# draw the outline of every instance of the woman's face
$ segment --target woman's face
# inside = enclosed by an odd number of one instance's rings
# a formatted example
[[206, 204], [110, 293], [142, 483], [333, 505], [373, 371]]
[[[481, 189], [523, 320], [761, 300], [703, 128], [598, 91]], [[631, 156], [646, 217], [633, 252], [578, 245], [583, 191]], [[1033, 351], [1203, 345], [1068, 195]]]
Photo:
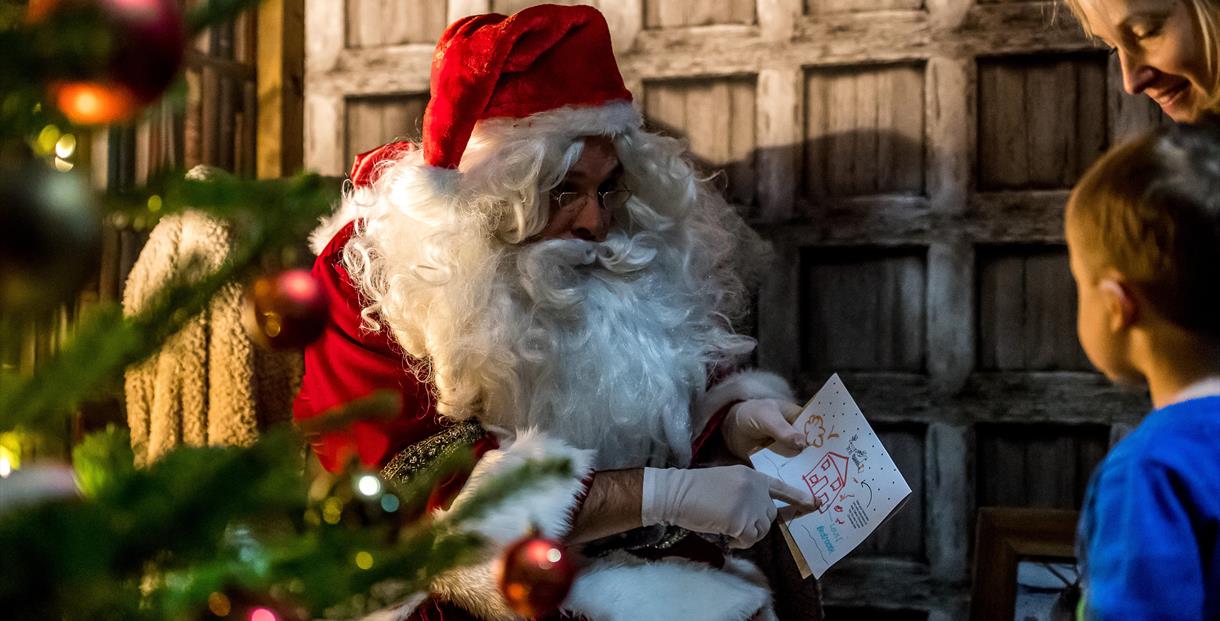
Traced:
[[1130, 94], [1143, 93], [1156, 101], [1168, 116], [1178, 122], [1188, 122], [1196, 119], [1210, 100], [1209, 92], [1215, 82], [1212, 74], [1208, 70], [1201, 31], [1193, 12], [1184, 0], [1079, 0], [1080, 7], [1093, 34], [1106, 43], [1118, 56], [1121, 65], [1125, 91]]

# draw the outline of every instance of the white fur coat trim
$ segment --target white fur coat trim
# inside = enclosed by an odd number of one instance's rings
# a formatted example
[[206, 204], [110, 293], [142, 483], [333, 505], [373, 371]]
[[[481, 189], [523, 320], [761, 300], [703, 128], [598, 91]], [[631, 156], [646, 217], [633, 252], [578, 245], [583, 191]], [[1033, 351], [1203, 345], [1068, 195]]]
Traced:
[[[553, 458], [567, 458], [571, 461], [572, 477], [547, 481], [513, 497], [500, 505], [489, 517], [470, 523], [469, 530], [486, 538], [487, 544], [480, 562], [448, 572], [434, 581], [430, 588], [434, 594], [453, 602], [484, 619], [493, 620], [517, 619], [502, 598], [497, 587], [497, 575], [500, 557], [505, 548], [536, 528], [545, 537], [560, 539], [567, 535], [579, 496], [583, 490], [583, 481], [592, 471], [593, 452], [574, 448], [561, 441], [534, 430], [527, 430], [519, 433], [514, 441], [502, 449], [488, 452], [478, 462], [470, 478], [454, 501], [450, 510], [461, 506], [488, 479], [512, 469], [530, 460]], [[443, 519], [445, 512], [440, 512], [437, 519]]]
[[678, 559], [647, 561], [619, 552], [594, 562], [578, 577], [563, 608], [596, 621], [671, 621], [682, 620], [719, 621], [744, 621], [758, 618], [773, 619], [770, 591], [763, 576], [751, 563], [742, 559], [727, 558], [724, 569], [719, 570], [704, 564]]
[[[593, 562], [579, 574], [563, 607], [567, 611], [597, 621], [671, 621], [693, 619], [704, 621], [776, 621], [769, 588], [763, 575], [749, 561], [728, 557], [722, 571], [699, 563], [676, 559], [647, 561], [619, 552]], [[402, 621], [424, 600], [425, 594], [412, 595], [405, 603], [367, 616], [361, 621]], [[517, 619], [508, 610], [478, 612], [486, 619]], [[495, 580], [495, 574], [480, 570], [475, 577]]]
[[693, 412], [692, 430], [701, 430], [705, 428], [709, 420], [723, 407], [735, 401], [755, 399], [782, 399], [790, 401], [794, 400], [793, 391], [785, 379], [773, 373], [759, 370], [744, 370], [730, 375], [713, 386], [697, 400]]
[[[763, 611], [762, 619], [771, 619], [770, 594], [765, 579], [749, 561], [729, 558], [723, 571], [685, 560], [646, 561], [619, 552], [590, 564], [578, 577], [564, 608], [597, 621], [697, 619], [712, 621], [744, 621]], [[499, 507], [493, 515], [468, 525], [489, 542], [480, 562], [448, 572], [432, 582], [431, 592], [489, 621], [507, 621], [519, 619], [504, 602], [497, 585], [500, 557], [504, 549], [536, 527], [542, 535], [558, 539], [568, 534], [579, 494], [583, 491], [582, 481], [592, 472], [592, 452], [575, 448], [535, 430], [521, 431], [514, 442], [483, 456], [452, 506], [456, 509], [490, 478], [532, 459], [565, 457], [572, 461], [572, 477], [549, 482], [517, 495]]]

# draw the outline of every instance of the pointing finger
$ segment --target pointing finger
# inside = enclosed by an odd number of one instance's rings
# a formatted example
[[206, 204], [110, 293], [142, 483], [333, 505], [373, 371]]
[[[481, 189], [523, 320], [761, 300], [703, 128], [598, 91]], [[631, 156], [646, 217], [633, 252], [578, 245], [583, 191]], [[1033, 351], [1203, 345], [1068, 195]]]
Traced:
[[795, 507], [803, 509], [807, 512], [817, 510], [819, 505], [816, 499], [812, 497], [811, 493], [806, 490], [801, 490], [772, 477], [769, 483], [769, 493], [772, 498], [784, 501]]

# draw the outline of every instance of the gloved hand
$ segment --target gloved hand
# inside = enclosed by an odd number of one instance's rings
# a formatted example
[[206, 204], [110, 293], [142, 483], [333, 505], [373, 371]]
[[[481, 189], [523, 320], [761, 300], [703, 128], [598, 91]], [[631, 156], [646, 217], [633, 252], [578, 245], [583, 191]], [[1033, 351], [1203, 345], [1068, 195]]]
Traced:
[[675, 525], [697, 532], [724, 535], [730, 539], [730, 547], [747, 548], [763, 538], [768, 532], [777, 512], [773, 499], [783, 500], [791, 505], [798, 515], [817, 510], [818, 504], [807, 490], [800, 490], [743, 465], [696, 469], [666, 469], [644, 468], [641, 516], [644, 526], [661, 523]]
[[722, 423], [721, 432], [727, 447], [735, 455], [745, 459], [757, 448], [769, 445], [771, 450], [788, 457], [794, 456], [808, 446], [804, 433], [791, 424], [804, 409], [798, 404], [776, 399], [756, 399], [739, 402], [733, 406]]

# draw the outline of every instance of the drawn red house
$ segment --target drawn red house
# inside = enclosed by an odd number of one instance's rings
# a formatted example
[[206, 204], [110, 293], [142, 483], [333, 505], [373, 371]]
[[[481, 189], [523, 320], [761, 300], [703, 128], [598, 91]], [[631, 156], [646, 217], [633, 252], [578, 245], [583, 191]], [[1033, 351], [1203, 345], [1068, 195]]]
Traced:
[[831, 505], [830, 499], [844, 488], [847, 480], [848, 457], [834, 452], [828, 452], [818, 464], [809, 472], [804, 475], [803, 479], [809, 488], [813, 496], [821, 501], [820, 513], [827, 511]]

